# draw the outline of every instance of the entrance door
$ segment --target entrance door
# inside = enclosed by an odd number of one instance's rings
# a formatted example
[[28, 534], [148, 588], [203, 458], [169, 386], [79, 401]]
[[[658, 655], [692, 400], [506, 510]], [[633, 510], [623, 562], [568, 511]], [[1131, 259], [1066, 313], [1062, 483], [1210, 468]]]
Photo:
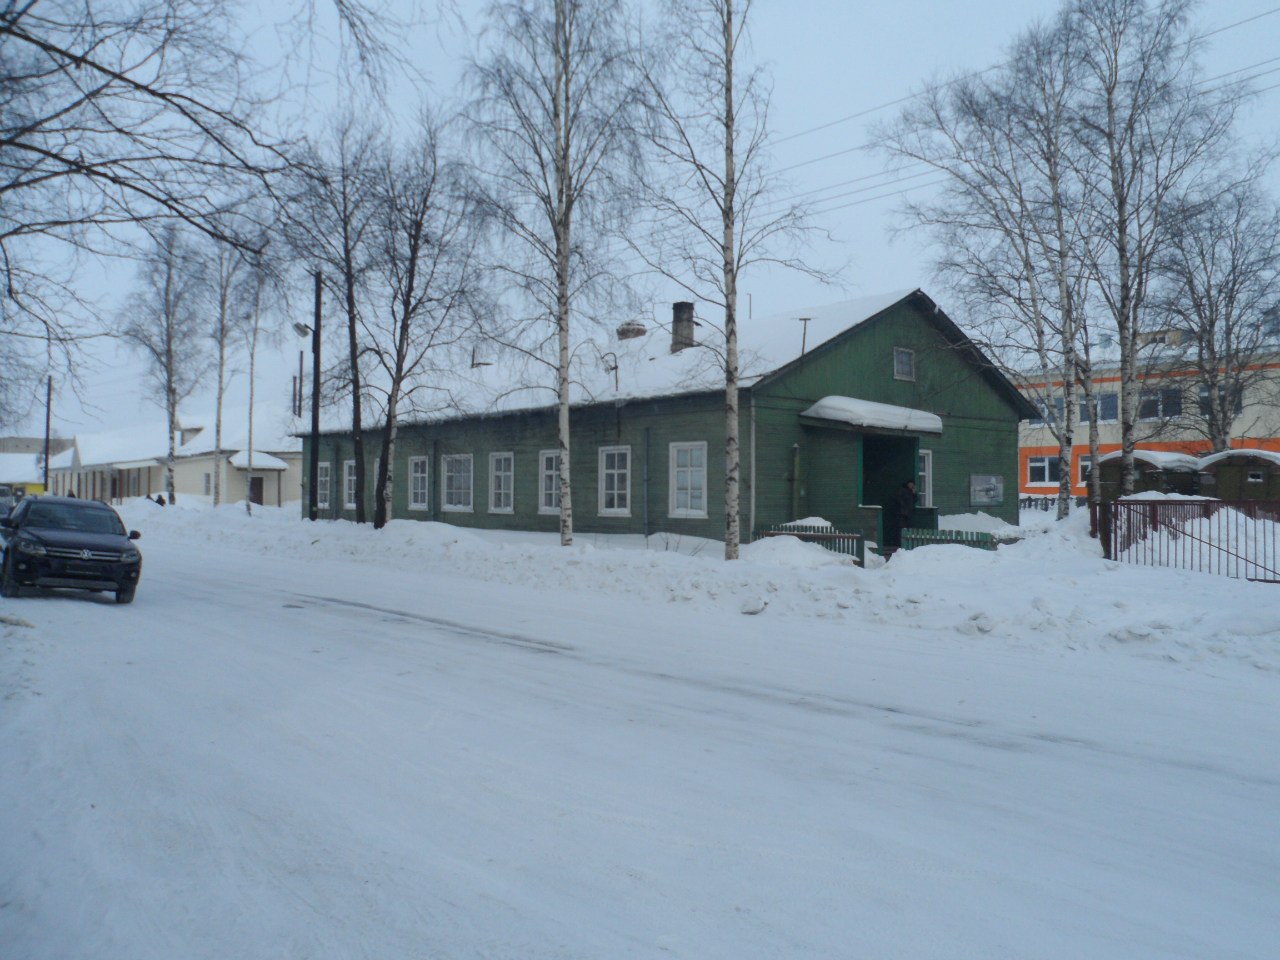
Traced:
[[918, 480], [918, 440], [913, 437], [868, 434], [863, 437], [863, 503], [882, 507], [884, 547], [898, 547], [901, 543], [898, 513], [898, 494], [905, 480]]
[[252, 476], [250, 479], [250, 489], [249, 491], [251, 503], [258, 505], [263, 505], [264, 501], [264, 479], [260, 476]]

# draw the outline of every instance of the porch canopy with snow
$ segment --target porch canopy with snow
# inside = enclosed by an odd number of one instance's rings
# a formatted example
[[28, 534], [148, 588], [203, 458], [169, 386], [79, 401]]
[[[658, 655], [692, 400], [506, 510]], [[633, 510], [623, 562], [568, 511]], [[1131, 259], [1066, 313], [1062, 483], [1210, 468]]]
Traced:
[[[739, 375], [740, 499], [743, 536], [803, 517], [818, 516], [883, 544], [883, 519], [905, 479], [916, 479], [921, 497], [920, 525], [930, 525], [935, 512], [983, 511], [1016, 522], [1017, 424], [1036, 411], [926, 293], [912, 290], [765, 317], [739, 317]], [[724, 533], [725, 445], [723, 339], [714, 309], [701, 316], [692, 303], [677, 303], [668, 317], [623, 321], [609, 338], [579, 345], [574, 354], [571, 444], [575, 529], [584, 532], [685, 534], [718, 539]], [[546, 400], [550, 378], [534, 379], [524, 391], [513, 368], [495, 354], [452, 394], [468, 412], [400, 424], [395, 452], [392, 514], [480, 527], [555, 531], [558, 520], [555, 482], [556, 415]], [[324, 516], [352, 517], [353, 444], [350, 432], [335, 426], [321, 435], [319, 502]], [[378, 457], [377, 440], [366, 432], [364, 444], [368, 477]]]

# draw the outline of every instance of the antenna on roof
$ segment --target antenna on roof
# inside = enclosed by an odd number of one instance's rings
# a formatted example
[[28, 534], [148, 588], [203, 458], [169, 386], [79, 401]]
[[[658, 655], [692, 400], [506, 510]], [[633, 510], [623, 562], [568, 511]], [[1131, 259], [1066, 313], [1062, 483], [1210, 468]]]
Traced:
[[806, 352], [807, 338], [807, 328], [808, 324], [814, 318], [808, 317], [801, 317], [797, 319], [803, 324], [802, 333], [802, 343], [801, 356]]

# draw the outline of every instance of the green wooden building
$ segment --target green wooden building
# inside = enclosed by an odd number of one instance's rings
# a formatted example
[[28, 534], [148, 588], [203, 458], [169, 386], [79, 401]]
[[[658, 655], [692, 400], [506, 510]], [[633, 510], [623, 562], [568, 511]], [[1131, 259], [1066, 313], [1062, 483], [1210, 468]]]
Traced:
[[[884, 544], [884, 520], [904, 479], [918, 480], [917, 526], [932, 526], [937, 514], [982, 511], [1017, 522], [1018, 421], [1036, 412], [928, 296], [917, 290], [740, 324], [741, 511], [743, 536], [792, 520], [815, 516]], [[675, 304], [670, 323], [624, 323], [610, 341], [580, 355], [574, 378], [582, 390], [571, 411], [573, 513], [576, 532], [651, 534], [662, 532], [717, 539], [723, 536], [724, 443], [722, 373], [715, 349], [718, 334], [696, 320], [692, 304]], [[556, 417], [553, 406], [529, 406], [402, 424], [395, 449], [393, 516], [475, 527], [554, 531], [558, 528]], [[350, 433], [321, 434], [318, 497], [322, 517], [354, 516], [354, 466]], [[373, 431], [365, 433], [369, 498], [373, 495], [378, 439]], [[503, 385], [494, 381], [487, 389], [498, 396]]]

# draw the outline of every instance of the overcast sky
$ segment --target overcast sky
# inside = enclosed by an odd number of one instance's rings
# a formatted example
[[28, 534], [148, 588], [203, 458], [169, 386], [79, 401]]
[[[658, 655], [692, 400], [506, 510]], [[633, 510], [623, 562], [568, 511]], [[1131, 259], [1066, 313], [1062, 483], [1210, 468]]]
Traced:
[[[774, 166], [789, 180], [791, 194], [806, 194], [821, 212], [816, 223], [836, 240], [813, 248], [809, 255], [824, 266], [846, 265], [836, 287], [824, 287], [802, 276], [765, 271], [746, 276], [741, 290], [751, 296], [741, 307], [760, 315], [787, 313], [846, 298], [921, 286], [946, 308], [948, 291], [932, 277], [927, 237], [910, 234], [890, 239], [903, 198], [928, 189], [929, 177], [894, 182], [880, 157], [862, 151], [872, 124], [893, 117], [896, 103], [930, 79], [984, 68], [1000, 61], [1012, 36], [1036, 19], [1049, 17], [1060, 5], [1054, 0], [986, 0], [978, 4], [938, 0], [856, 3], [845, 0], [757, 0], [753, 14], [754, 57], [769, 68], [773, 82], [772, 118]], [[1248, 21], [1215, 34], [1204, 60], [1206, 76], [1255, 76], [1258, 90], [1280, 83], [1280, 8], [1274, 0], [1215, 0], [1200, 7], [1199, 22], [1209, 31]], [[92, 432], [132, 421], [162, 419], [161, 409], [146, 397], [136, 361], [105, 345], [84, 373], [96, 410], [87, 410], [69, 393], [60, 390], [54, 405], [54, 433]], [[430, 79], [436, 100], [456, 98], [459, 71], [470, 42], [457, 27], [435, 25], [414, 32], [405, 40], [413, 60]], [[291, 375], [296, 371], [299, 340], [265, 352], [257, 380], [259, 402], [287, 407]], [[1267, 89], [1245, 115], [1242, 130], [1255, 139], [1280, 135], [1280, 90]], [[653, 310], [663, 316], [680, 291], [656, 289]], [[464, 19], [475, 25], [484, 3], [456, 0]], [[203, 391], [185, 409], [212, 409], [212, 391]], [[245, 401], [245, 377], [232, 384], [232, 402]], [[43, 432], [43, 409], [26, 424], [26, 433]], [[115, 283], [127, 285], [130, 271], [116, 264], [112, 274]], [[411, 88], [396, 85], [398, 103], [415, 99]], [[323, 89], [307, 109], [323, 115]], [[672, 50], [673, 67], [678, 67], [680, 50]]]

